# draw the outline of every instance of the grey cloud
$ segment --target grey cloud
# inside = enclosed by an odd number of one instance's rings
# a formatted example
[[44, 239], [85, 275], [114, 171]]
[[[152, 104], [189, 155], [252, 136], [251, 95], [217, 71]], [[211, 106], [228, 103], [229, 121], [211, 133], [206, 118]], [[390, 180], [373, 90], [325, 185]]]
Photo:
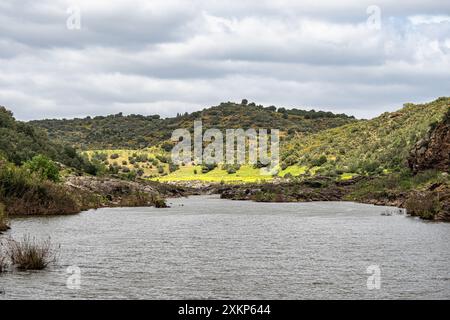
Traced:
[[10, 107], [21, 120], [107, 114], [115, 112], [172, 115], [178, 112], [192, 111], [224, 101], [239, 101], [244, 98], [267, 105], [312, 108], [348, 113], [367, 118], [400, 107], [403, 102], [414, 101], [421, 102], [450, 94], [450, 22], [412, 24], [409, 17], [415, 15], [449, 14], [450, 4], [440, 1], [411, 1], [405, 2], [377, 1], [382, 13], [382, 27], [380, 31], [366, 30], [367, 7], [372, 1], [311, 2], [307, 5], [300, 1], [183, 1], [179, 0], [143, 1], [120, 1], [100, 6], [94, 1], [78, 0], [82, 13], [82, 30], [68, 31], [65, 24], [70, 1], [28, 1], [1, 1], [0, 7], [0, 104]]

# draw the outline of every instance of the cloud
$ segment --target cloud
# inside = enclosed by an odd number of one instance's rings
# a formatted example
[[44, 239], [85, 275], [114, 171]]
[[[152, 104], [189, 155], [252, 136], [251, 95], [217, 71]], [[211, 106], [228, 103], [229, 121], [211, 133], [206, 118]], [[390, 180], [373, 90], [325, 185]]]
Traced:
[[[450, 4], [439, 1], [378, 1], [381, 15], [381, 29], [372, 28], [366, 23], [369, 16], [366, 10], [372, 2], [351, 0], [338, 2], [324, 1], [232, 1], [174, 0], [94, 2], [85, 0], [75, 1], [28, 1], [1, 1], [0, 9], [0, 104], [12, 109], [17, 117], [24, 120], [57, 117], [75, 117], [123, 112], [172, 116], [178, 112], [193, 111], [225, 101], [239, 101], [244, 98], [268, 105], [303, 108], [311, 108], [350, 113], [359, 117], [373, 117], [385, 111], [399, 108], [403, 102], [414, 101], [421, 102], [450, 94], [450, 18], [444, 12], [450, 12]], [[81, 9], [81, 30], [68, 30], [66, 26], [67, 8], [76, 4]]]

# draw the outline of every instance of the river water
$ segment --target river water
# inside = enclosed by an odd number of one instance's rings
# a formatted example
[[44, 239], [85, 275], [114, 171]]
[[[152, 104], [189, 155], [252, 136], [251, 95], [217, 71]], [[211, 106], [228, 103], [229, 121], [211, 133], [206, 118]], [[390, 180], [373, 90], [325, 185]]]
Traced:
[[[10, 271], [0, 275], [0, 299], [62, 299], [290, 299], [398, 299], [450, 298], [450, 223], [426, 222], [397, 213], [398, 209], [345, 202], [283, 203], [257, 203], [245, 201], [222, 200], [215, 196], [195, 196], [190, 198], [169, 199], [172, 208], [108, 208], [88, 211], [71, 216], [13, 218], [11, 231], [1, 236], [18, 239], [27, 234], [43, 238], [50, 236], [53, 243], [60, 245], [58, 262], [47, 270], [35, 272]], [[385, 212], [394, 212], [391, 216], [380, 215]]]

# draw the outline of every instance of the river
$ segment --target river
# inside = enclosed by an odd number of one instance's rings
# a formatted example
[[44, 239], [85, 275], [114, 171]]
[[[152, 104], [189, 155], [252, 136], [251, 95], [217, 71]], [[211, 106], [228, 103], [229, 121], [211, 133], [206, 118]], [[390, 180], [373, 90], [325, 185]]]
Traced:
[[[397, 213], [399, 209], [346, 202], [283, 203], [263, 203], [223, 200], [216, 196], [194, 196], [187, 198], [169, 199], [170, 208], [105, 208], [68, 216], [14, 218], [11, 223], [12, 229], [1, 237], [11, 236], [19, 240], [25, 233], [42, 238], [50, 236], [53, 243], [60, 246], [58, 263], [43, 271], [31, 272], [10, 271], [0, 275], [0, 299], [274, 299], [409, 299], [450, 299], [450, 223], [426, 222]], [[77, 273], [71, 276], [66, 269], [71, 266]], [[391, 216], [381, 215], [385, 212], [393, 212]]]

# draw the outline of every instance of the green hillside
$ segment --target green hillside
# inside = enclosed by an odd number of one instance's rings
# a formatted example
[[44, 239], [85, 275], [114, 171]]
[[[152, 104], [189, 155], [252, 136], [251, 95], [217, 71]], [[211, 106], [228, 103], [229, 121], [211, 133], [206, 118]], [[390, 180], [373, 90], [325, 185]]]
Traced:
[[21, 164], [37, 155], [42, 155], [71, 167], [90, 172], [96, 168], [91, 168], [91, 164], [86, 159], [76, 152], [73, 147], [54, 142], [49, 139], [46, 132], [27, 123], [16, 121], [12, 113], [0, 105], [0, 159], [2, 158], [17, 165]]
[[283, 145], [282, 160], [284, 168], [293, 165], [305, 166], [316, 169], [326, 175], [334, 175], [346, 172], [357, 173], [374, 173], [400, 169], [406, 167], [406, 160], [414, 144], [425, 136], [431, 125], [441, 120], [450, 107], [450, 98], [442, 97], [432, 102], [424, 104], [405, 104], [403, 108], [395, 112], [385, 113], [371, 120], [355, 122], [339, 127], [308, 135], [298, 134], [292, 139]]
[[[103, 163], [110, 173], [121, 174], [168, 182], [193, 180], [217, 182], [251, 182], [272, 180], [273, 177], [260, 175], [258, 168], [244, 166], [231, 169], [221, 164], [213, 168], [198, 167], [190, 164], [180, 167], [171, 164], [169, 151], [172, 145], [161, 143], [170, 138], [172, 130], [182, 127], [192, 129], [194, 120], [202, 119], [204, 128], [214, 127], [218, 129], [259, 127], [270, 128], [278, 127], [282, 129], [281, 154], [281, 167], [277, 177], [289, 177], [303, 175], [322, 175], [344, 179], [349, 179], [356, 175], [386, 173], [407, 169], [407, 158], [416, 142], [423, 138], [433, 124], [442, 120], [450, 105], [450, 98], [440, 98], [432, 102], [424, 104], [405, 104], [403, 108], [395, 112], [387, 112], [371, 120], [359, 120], [343, 115], [337, 115], [323, 112], [279, 109], [246, 104], [224, 103], [218, 106], [172, 118], [160, 119], [156, 116], [121, 115], [69, 120], [51, 120], [33, 121], [32, 124], [46, 129], [52, 137], [86, 149], [89, 157]], [[142, 148], [150, 144], [164, 147]]]
[[307, 133], [313, 133], [322, 130], [332, 128], [357, 121], [352, 117], [342, 114], [336, 114], [321, 111], [277, 108], [273, 106], [265, 107], [252, 103], [248, 103], [244, 100], [241, 104], [229, 102], [199, 111], [170, 118], [162, 119], [157, 115], [144, 116], [140, 115], [131, 115], [125, 116], [121, 114], [73, 119], [31, 121], [30, 123], [47, 131], [50, 138], [87, 150], [98, 149], [139, 149], [160, 144], [170, 138], [173, 130], [180, 128], [193, 129], [193, 120], [202, 120], [204, 128], [216, 128], [220, 129], [235, 128], [257, 128], [278, 129], [282, 130], [284, 135], [293, 136], [296, 132]]

